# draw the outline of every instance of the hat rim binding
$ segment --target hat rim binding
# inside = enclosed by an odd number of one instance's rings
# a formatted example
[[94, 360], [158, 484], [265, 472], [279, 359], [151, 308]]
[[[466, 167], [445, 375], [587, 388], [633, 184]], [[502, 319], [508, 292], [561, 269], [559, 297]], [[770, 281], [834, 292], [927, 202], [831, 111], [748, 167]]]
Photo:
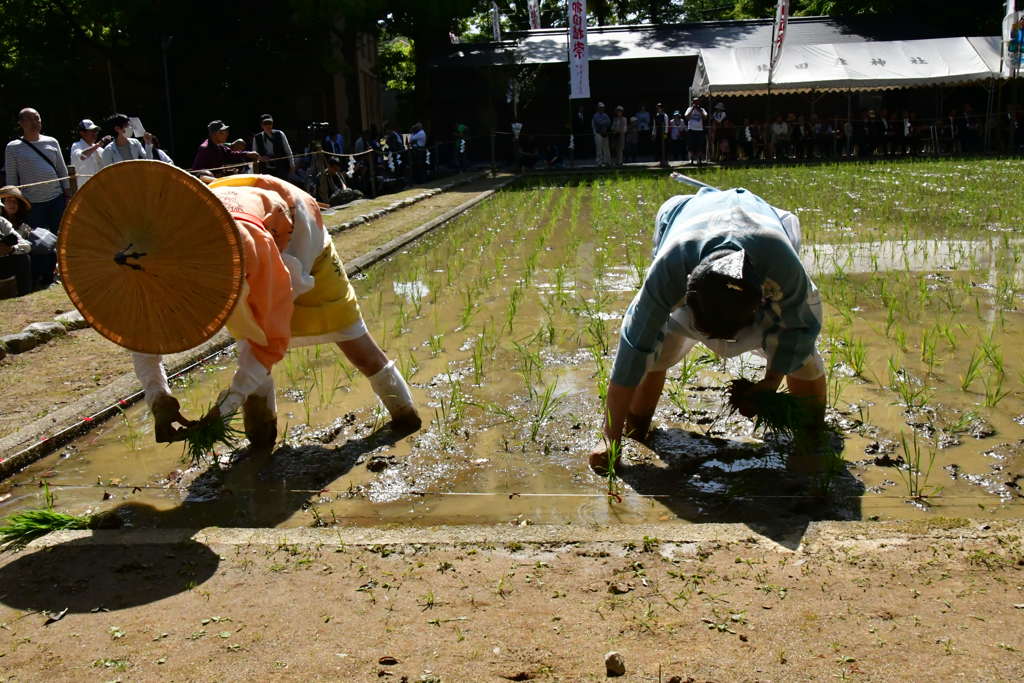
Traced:
[[0, 199], [8, 196], [13, 197], [20, 201], [25, 211], [31, 210], [32, 204], [23, 194], [18, 187], [11, 185], [0, 187]]
[[[112, 342], [131, 351], [161, 355], [181, 352], [195, 347], [211, 339], [225, 326], [241, 297], [245, 268], [244, 251], [236, 223], [227, 208], [215, 196], [209, 206], [221, 215], [222, 224], [234, 237], [227, 240], [233, 257], [237, 262], [237, 274], [232, 276], [232, 283], [225, 295], [226, 301], [220, 311], [204, 324], [194, 325], [195, 329], [203, 332], [186, 339], [186, 344], [178, 343], [169, 335], [158, 338], [140, 339], [132, 335], [121, 320], [112, 320], [111, 316], [101, 315], [102, 321], [92, 312], [90, 303], [84, 301], [76, 285], [78, 268], [69, 268], [69, 243], [75, 235], [75, 216], [92, 193], [105, 191], [104, 183], [95, 183], [96, 178], [117, 173], [135, 172], [140, 163], [162, 175], [178, 176], [178, 180], [188, 184], [200, 193], [212, 191], [199, 179], [177, 168], [159, 161], [146, 159], [126, 161], [106, 167], [95, 175], [92, 182], [83, 186], [70, 200], [62, 219], [57, 246], [58, 266], [64, 275], [61, 282], [73, 304], [93, 329]], [[165, 189], [167, 183], [160, 183], [161, 192]]]

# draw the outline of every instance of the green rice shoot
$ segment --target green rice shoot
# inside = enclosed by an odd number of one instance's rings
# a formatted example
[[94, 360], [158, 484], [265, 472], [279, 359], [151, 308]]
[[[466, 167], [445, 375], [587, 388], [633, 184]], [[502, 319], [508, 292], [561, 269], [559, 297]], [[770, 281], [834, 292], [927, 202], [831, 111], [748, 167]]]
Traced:
[[0, 528], [0, 552], [22, 549], [32, 541], [53, 531], [90, 529], [96, 516], [75, 516], [55, 511], [53, 507], [53, 496], [48, 486], [44, 483], [44, 495], [46, 504], [44, 508], [27, 510], [8, 517]]
[[245, 433], [232, 426], [236, 416], [233, 414], [225, 416], [219, 416], [215, 419], [205, 419], [188, 429], [184, 439], [184, 448], [182, 460], [191, 466], [200, 466], [213, 456], [217, 444], [222, 444], [231, 449], [235, 449], [240, 441], [245, 437]]

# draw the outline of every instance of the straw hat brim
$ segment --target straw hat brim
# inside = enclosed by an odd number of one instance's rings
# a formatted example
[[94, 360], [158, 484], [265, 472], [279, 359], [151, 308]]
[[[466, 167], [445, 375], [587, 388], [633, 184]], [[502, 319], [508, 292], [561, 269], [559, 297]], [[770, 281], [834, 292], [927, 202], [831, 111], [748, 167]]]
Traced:
[[1, 188], [0, 189], [0, 199], [8, 196], [17, 199], [22, 206], [24, 211], [29, 211], [32, 207], [31, 203], [21, 192], [17, 187], [11, 186], [6, 186]]
[[106, 338], [129, 350], [164, 355], [190, 349], [212, 337], [224, 324], [239, 299], [244, 274], [243, 251], [238, 230], [228, 210], [201, 181], [171, 165], [152, 159], [120, 162], [100, 170], [71, 200], [62, 219], [57, 249], [62, 282], [73, 303], [90, 325]]

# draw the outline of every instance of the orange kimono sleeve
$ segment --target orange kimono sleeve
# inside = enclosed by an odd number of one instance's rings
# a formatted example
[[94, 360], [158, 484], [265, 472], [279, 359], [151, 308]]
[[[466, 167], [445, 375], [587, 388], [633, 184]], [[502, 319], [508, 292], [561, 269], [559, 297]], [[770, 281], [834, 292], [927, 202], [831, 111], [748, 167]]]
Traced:
[[265, 333], [265, 344], [258, 343], [254, 340], [249, 339], [254, 355], [268, 371], [283, 358], [291, 338], [291, 320], [294, 308], [290, 276], [272, 237], [267, 231], [242, 221], [237, 221], [245, 252], [245, 276], [248, 287], [248, 299], [237, 304], [248, 306], [256, 323]]

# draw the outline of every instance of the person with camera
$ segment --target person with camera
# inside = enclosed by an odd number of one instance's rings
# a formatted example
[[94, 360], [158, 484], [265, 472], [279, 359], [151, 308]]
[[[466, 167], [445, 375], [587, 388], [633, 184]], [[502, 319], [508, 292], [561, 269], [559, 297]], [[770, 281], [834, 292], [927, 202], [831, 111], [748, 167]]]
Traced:
[[[255, 151], [234, 151], [228, 147], [227, 142], [230, 126], [221, 120], [213, 120], [208, 125], [208, 137], [200, 144], [191, 166], [191, 170], [202, 170], [215, 177], [222, 177], [236, 173], [251, 161], [268, 159]], [[237, 168], [223, 168], [237, 163]]]
[[123, 161], [145, 159], [147, 155], [142, 143], [133, 136], [134, 130], [125, 114], [114, 114], [108, 120], [108, 124], [114, 133], [114, 138], [103, 149], [101, 155], [102, 165], [106, 166]]
[[100, 127], [90, 119], [82, 119], [79, 123], [78, 128], [80, 139], [71, 145], [69, 158], [71, 166], [75, 168], [78, 185], [79, 189], [98, 172], [103, 165], [101, 156], [104, 148], [113, 139], [110, 135], [99, 138]]

